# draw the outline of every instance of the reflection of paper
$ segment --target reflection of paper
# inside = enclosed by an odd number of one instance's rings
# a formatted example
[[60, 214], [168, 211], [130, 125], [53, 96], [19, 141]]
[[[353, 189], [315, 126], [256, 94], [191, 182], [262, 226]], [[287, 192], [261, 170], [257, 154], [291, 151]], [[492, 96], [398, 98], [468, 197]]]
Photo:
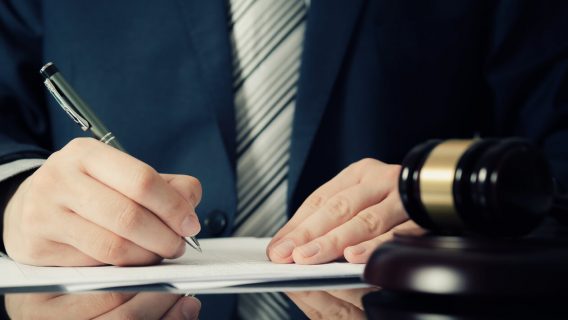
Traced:
[[343, 281], [337, 281], [332, 279], [328, 279], [317, 281], [294, 281], [272, 282], [267, 282], [247, 284], [227, 284], [221, 285], [215, 282], [206, 287], [194, 286], [194, 283], [186, 283], [174, 285], [175, 289], [168, 291], [175, 292], [180, 292], [198, 294], [231, 294], [242, 293], [265, 292], [284, 292], [305, 291], [338, 290], [346, 290], [364, 288], [370, 288], [373, 287], [360, 281], [355, 281], [351, 278]]
[[184, 256], [175, 260], [167, 260], [159, 265], [144, 267], [116, 267], [112, 266], [98, 267], [34, 267], [16, 263], [6, 257], [0, 257], [0, 288], [31, 287], [54, 285], [63, 285], [78, 288], [99, 288], [115, 286], [148, 284], [157, 283], [194, 283], [196, 287], [207, 287], [206, 282], [216, 282], [218, 287], [220, 280], [238, 284], [274, 281], [355, 277], [361, 277], [364, 266], [345, 263], [334, 263], [319, 265], [276, 264], [269, 262], [265, 254], [265, 249], [270, 239], [246, 238], [224, 238], [222, 239], [205, 239], [200, 241], [203, 249], [202, 255], [188, 247]]

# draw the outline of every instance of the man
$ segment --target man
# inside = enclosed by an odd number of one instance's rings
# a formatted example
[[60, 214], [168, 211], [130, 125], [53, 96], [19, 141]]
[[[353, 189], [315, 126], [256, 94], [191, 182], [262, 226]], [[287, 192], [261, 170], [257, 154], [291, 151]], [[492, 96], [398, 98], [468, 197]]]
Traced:
[[[267, 250], [270, 259], [279, 263], [321, 263], [344, 257], [350, 262], [364, 263], [374, 248], [391, 236], [393, 229], [412, 227], [397, 196], [397, 180], [400, 160], [411, 147], [430, 138], [470, 138], [474, 136], [523, 136], [539, 144], [549, 157], [556, 178], [563, 183], [568, 183], [568, 109], [566, 93], [567, 5], [525, 1], [311, 1], [285, 9], [269, 3], [265, 9], [286, 16], [265, 29], [251, 17], [242, 22], [250, 2], [202, 1], [118, 2], [36, 1], [4, 1], [0, 8], [0, 62], [0, 161], [4, 165], [4, 177], [14, 176], [2, 184], [8, 199], [4, 215], [3, 239], [7, 252], [17, 261], [37, 265], [128, 265], [145, 264], [182, 255], [184, 246], [180, 236], [196, 235], [200, 229], [197, 217], [203, 222], [200, 237], [253, 234], [251, 230], [266, 227], [261, 234], [268, 236], [285, 222], [276, 216], [287, 204], [285, 213], [293, 217], [276, 235]], [[260, 127], [247, 126], [258, 112], [246, 102], [255, 99], [248, 63], [247, 27], [257, 28], [253, 36], [271, 29], [276, 35], [278, 21], [296, 21], [286, 30], [303, 38], [282, 38], [278, 44], [297, 40], [303, 52], [295, 51], [293, 45], [285, 47], [282, 56], [302, 57], [286, 105], [274, 112], [291, 131], [274, 131], [271, 136], [284, 138], [274, 150], [260, 148], [246, 161], [255, 139], [246, 140]], [[75, 139], [78, 131], [42, 87], [37, 71], [44, 62], [53, 61], [119, 139], [131, 156], [89, 139]], [[238, 186], [247, 182], [261, 187], [244, 192]], [[283, 151], [282, 156], [274, 157], [268, 165], [262, 156]], [[269, 83], [263, 80], [276, 71], [267, 71], [256, 84]], [[195, 176], [165, 174], [169, 171]], [[251, 57], [262, 56], [259, 48]], [[274, 223], [261, 223], [274, 216]], [[22, 173], [41, 164], [38, 170]]]

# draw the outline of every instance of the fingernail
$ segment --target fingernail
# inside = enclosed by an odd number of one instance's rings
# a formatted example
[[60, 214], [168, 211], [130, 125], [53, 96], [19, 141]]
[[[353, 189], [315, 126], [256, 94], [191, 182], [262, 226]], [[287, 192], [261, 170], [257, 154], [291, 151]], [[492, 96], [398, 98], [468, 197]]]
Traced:
[[295, 246], [294, 242], [291, 240], [285, 240], [279, 244], [274, 247], [273, 247], [272, 251], [277, 255], [282, 258], [287, 258], [291, 255], [293, 250], [294, 250]]
[[197, 319], [201, 308], [201, 303], [198, 299], [191, 297], [185, 297], [182, 306], [182, 313], [184, 317], [184, 319]]
[[320, 250], [320, 245], [317, 243], [309, 243], [305, 245], [298, 248], [298, 249], [300, 253], [304, 258], [308, 258], [313, 256], [317, 254]]
[[195, 216], [191, 215], [186, 217], [183, 221], [181, 226], [182, 232], [184, 236], [193, 236], [197, 234], [200, 230], [200, 225], [198, 220]]
[[349, 254], [354, 255], [359, 255], [363, 254], [366, 250], [365, 247], [361, 246], [353, 246], [346, 249], [346, 252], [347, 250]]

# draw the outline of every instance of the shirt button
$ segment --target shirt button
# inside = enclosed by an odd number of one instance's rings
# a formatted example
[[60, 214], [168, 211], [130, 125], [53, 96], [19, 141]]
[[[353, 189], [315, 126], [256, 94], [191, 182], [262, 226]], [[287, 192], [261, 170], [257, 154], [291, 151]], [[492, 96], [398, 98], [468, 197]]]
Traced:
[[209, 212], [206, 217], [204, 221], [204, 225], [206, 229], [211, 236], [217, 236], [222, 234], [226, 227], [227, 223], [227, 217], [225, 212], [218, 210], [214, 210]]

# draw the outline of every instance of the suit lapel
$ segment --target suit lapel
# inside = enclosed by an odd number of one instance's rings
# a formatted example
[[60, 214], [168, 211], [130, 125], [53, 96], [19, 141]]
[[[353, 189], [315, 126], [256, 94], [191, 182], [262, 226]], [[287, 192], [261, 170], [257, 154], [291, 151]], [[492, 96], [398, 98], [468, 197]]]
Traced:
[[295, 189], [325, 108], [329, 101], [330, 95], [344, 57], [359, 14], [365, 0], [346, 1], [342, 0], [312, 0], [309, 8], [307, 26], [304, 43], [297, 100], [293, 128], [291, 148], [291, 156], [289, 176], [289, 195], [293, 194]]
[[233, 171], [235, 166], [235, 129], [232, 75], [233, 66], [228, 27], [228, 12], [227, 1], [219, 0], [178, 0], [182, 15], [184, 15], [188, 33], [200, 65], [202, 77], [204, 84], [204, 90], [208, 91], [211, 102], [211, 107], [214, 111], [231, 166]]

